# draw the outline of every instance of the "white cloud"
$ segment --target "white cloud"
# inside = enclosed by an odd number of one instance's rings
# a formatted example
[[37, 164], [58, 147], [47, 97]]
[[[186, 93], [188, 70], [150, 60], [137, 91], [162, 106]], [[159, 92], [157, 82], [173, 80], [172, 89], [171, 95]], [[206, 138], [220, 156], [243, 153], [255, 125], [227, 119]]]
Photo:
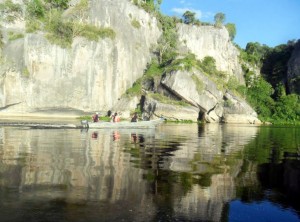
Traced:
[[210, 12], [204, 12], [206, 13], [202, 13], [202, 18], [204, 18], [209, 19], [214, 18], [214, 17], [216, 13]]
[[190, 8], [172, 8], [171, 11], [176, 13], [177, 14], [181, 16], [187, 11], [190, 11], [195, 13], [196, 18], [201, 19], [202, 15], [202, 14], [201, 10], [198, 10]]

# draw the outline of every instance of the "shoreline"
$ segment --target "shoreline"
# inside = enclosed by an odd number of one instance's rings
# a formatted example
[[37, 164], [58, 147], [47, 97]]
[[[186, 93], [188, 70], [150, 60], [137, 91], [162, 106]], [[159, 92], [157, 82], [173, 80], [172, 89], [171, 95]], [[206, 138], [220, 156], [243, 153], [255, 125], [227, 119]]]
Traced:
[[30, 114], [19, 114], [15, 113], [5, 114], [1, 113], [0, 116], [0, 126], [24, 127], [39, 128], [52, 128], [54, 129], [61, 128], [68, 129], [66, 128], [78, 129], [82, 128], [78, 115], [53, 114], [36, 114], [38, 113]]

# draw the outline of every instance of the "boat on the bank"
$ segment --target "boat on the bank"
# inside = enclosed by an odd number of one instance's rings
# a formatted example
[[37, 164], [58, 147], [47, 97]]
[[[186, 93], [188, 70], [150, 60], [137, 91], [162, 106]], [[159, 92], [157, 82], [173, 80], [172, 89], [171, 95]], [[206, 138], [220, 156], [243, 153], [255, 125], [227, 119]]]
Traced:
[[85, 120], [82, 120], [81, 123], [84, 128], [101, 129], [141, 129], [154, 128], [158, 125], [164, 122], [164, 119], [162, 118], [158, 119], [146, 121], [130, 122], [129, 121], [113, 122], [107, 122], [103, 121], [95, 122], [89, 122]]

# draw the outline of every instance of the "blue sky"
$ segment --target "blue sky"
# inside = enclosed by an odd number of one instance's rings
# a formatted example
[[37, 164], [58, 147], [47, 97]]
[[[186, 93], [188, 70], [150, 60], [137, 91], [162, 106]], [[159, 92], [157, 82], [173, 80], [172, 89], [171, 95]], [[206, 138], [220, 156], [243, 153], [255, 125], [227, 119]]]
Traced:
[[290, 40], [296, 40], [300, 39], [300, 0], [162, 0], [161, 10], [163, 14], [172, 16], [175, 15], [179, 17], [187, 10], [195, 12], [199, 20], [205, 22], [214, 22], [214, 15], [219, 12], [225, 13], [226, 19], [224, 23], [235, 23], [237, 33], [234, 40], [240, 47], [244, 48], [248, 42], [258, 42], [261, 44], [265, 44], [271, 47], [274, 47], [281, 44], [285, 44]]

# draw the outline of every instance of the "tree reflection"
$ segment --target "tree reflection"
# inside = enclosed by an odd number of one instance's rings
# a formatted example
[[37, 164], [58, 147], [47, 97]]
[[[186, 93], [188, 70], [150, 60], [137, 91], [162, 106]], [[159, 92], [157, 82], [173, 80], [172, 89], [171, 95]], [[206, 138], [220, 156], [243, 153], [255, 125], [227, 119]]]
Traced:
[[277, 203], [284, 208], [291, 207], [295, 209], [299, 212], [300, 208], [299, 200], [300, 196], [300, 161], [298, 156], [300, 140], [299, 128], [290, 128], [287, 132], [286, 128], [280, 127], [274, 128], [266, 127], [262, 127], [260, 132], [253, 142], [249, 143], [245, 148], [244, 153], [244, 159], [241, 171], [236, 180], [236, 184], [238, 185], [237, 193], [237, 197], [246, 202], [250, 202], [268, 200], [274, 203]]

